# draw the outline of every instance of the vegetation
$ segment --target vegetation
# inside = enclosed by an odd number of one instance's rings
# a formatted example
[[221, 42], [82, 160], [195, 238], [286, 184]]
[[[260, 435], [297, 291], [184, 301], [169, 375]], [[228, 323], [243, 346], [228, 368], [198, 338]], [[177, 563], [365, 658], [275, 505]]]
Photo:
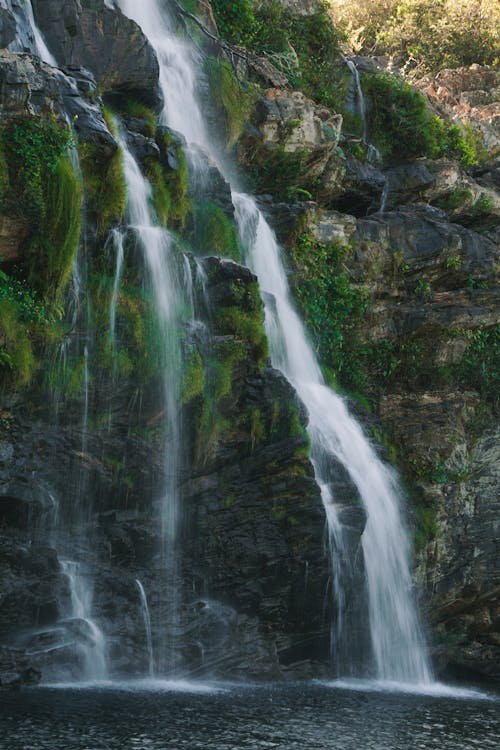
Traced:
[[337, 64], [339, 49], [339, 37], [328, 15], [327, 2], [321, 2], [317, 11], [309, 16], [296, 16], [284, 7], [280, 0], [265, 0], [258, 4], [248, 0], [239, 0], [229, 3], [224, 0], [214, 0], [212, 4], [217, 23], [222, 37], [232, 43], [245, 46], [255, 53], [266, 54], [288, 77], [291, 85], [326, 106], [336, 109], [342, 100], [347, 82], [344, 71]]
[[245, 122], [249, 115], [256, 93], [256, 89], [249, 84], [238, 80], [232, 66], [225, 60], [208, 57], [206, 63], [206, 70], [210, 89], [211, 101], [215, 107], [218, 122], [223, 124], [225, 133], [224, 142], [228, 149], [237, 141], [243, 130]]
[[126, 205], [126, 185], [123, 170], [123, 156], [119, 148], [107, 160], [101, 149], [94, 143], [81, 141], [78, 148], [88, 209], [95, 217], [97, 233], [101, 237], [105, 235], [114, 224], [120, 222], [124, 216]]
[[480, 147], [471, 129], [462, 129], [439, 118], [429, 110], [425, 97], [407, 83], [393, 75], [362, 75], [362, 86], [371, 103], [369, 118], [371, 138], [385, 160], [414, 158], [426, 156], [430, 158], [455, 157], [464, 165], [475, 165], [480, 159]]
[[[187, 161], [181, 144], [175, 140], [171, 133], [166, 133], [161, 144], [161, 148], [171, 151], [178, 167], [167, 170], [163, 168], [162, 187], [159, 199], [157, 187], [155, 194], [155, 203], [159, 200], [165, 200], [167, 192], [170, 199], [164, 203], [164, 212], [168, 214], [167, 224], [175, 229], [181, 230], [185, 228], [187, 217], [191, 209], [191, 203], [188, 195], [189, 189], [188, 182], [189, 178]], [[155, 190], [155, 184], [153, 180], [153, 187]]]
[[58, 301], [70, 275], [80, 236], [82, 193], [79, 180], [66, 154], [72, 143], [71, 132], [53, 119], [36, 119], [27, 117], [13, 122], [4, 128], [0, 135], [0, 203], [2, 210], [20, 218], [28, 224], [28, 233], [23, 271], [30, 284], [54, 302]]
[[308, 234], [302, 233], [292, 247], [292, 261], [294, 270], [293, 283], [296, 296], [312, 338], [320, 360], [333, 380], [343, 387], [356, 392], [363, 392], [366, 387], [366, 380], [359, 357], [360, 343], [356, 335], [356, 329], [362, 319], [367, 308], [367, 298], [363, 290], [353, 286], [343, 261], [350, 251], [347, 245], [321, 243]]
[[346, 34], [350, 44], [357, 52], [394, 56], [398, 64], [404, 65], [416, 75], [435, 73], [441, 69], [478, 64], [498, 66], [500, 62], [500, 6], [496, 0], [383, 0], [329, 0], [333, 20]]
[[40, 299], [37, 293], [26, 283], [0, 270], [0, 378], [2, 382], [8, 382], [19, 387], [29, 384], [33, 377], [38, 363], [35, 357], [35, 348], [59, 335], [61, 331], [57, 317]]
[[221, 208], [210, 202], [205, 202], [197, 205], [193, 213], [194, 233], [193, 243], [203, 255], [215, 255], [232, 259], [236, 261], [240, 260], [240, 253], [237, 232], [233, 221], [229, 219]]

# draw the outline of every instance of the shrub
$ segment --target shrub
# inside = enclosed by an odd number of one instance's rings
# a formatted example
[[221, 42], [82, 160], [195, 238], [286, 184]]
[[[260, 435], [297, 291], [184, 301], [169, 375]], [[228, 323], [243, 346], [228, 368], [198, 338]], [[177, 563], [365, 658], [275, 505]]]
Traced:
[[369, 120], [371, 138], [386, 160], [422, 157], [437, 158], [445, 156], [458, 158], [465, 166], [478, 163], [478, 145], [470, 129], [461, 130], [457, 125], [449, 124], [429, 111], [425, 97], [413, 87], [396, 76], [383, 74], [361, 76], [363, 88], [370, 101]]
[[387, 54], [395, 56], [398, 62], [413, 68], [415, 74], [436, 73], [439, 69], [467, 66], [473, 63], [498, 65], [500, 58], [500, 6], [496, 0], [330, 0], [331, 12], [335, 22], [341, 26], [355, 50], [375, 54]]
[[367, 299], [364, 292], [352, 285], [343, 261], [350, 248], [339, 244], [324, 244], [314, 239], [311, 235], [304, 233], [299, 236], [292, 249], [293, 277], [293, 288], [321, 362], [342, 386], [349, 389], [362, 392], [366, 385], [358, 355], [359, 343], [356, 336], [356, 328], [362, 319], [367, 308]]

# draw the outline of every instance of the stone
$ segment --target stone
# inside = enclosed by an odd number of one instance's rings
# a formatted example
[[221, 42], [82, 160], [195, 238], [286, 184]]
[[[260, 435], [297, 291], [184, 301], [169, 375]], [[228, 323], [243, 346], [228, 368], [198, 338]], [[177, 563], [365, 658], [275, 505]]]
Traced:
[[54, 56], [63, 67], [76, 65], [87, 68], [93, 73], [101, 89], [107, 93], [118, 93], [138, 98], [153, 107], [160, 107], [160, 97], [158, 88], [159, 68], [155, 53], [137, 24], [123, 15], [116, 6], [111, 7], [103, 0], [82, 3], [78, 0], [38, 0], [34, 8], [36, 20]]

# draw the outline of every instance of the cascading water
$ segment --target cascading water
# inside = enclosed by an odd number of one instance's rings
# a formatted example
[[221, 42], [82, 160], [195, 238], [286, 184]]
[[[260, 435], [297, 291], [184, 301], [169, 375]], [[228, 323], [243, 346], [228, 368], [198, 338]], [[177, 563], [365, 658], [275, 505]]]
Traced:
[[[394, 473], [380, 461], [359, 425], [349, 413], [344, 400], [326, 386], [318, 364], [308, 343], [303, 326], [291, 303], [288, 285], [275, 237], [252, 198], [239, 194], [233, 194], [238, 223], [247, 261], [258, 277], [265, 300], [272, 296], [274, 304], [266, 304], [266, 324], [273, 366], [285, 373], [308, 409], [313, 462], [325, 505], [333, 550], [332, 563], [339, 592], [344, 590], [343, 570], [337, 559], [341, 557], [343, 530], [337, 497], [332, 500], [326, 467], [330, 456], [335, 456], [347, 470], [359, 493], [367, 514], [367, 522], [362, 541], [367, 577], [370, 631], [377, 679], [428, 684], [433, 679], [426, 655], [424, 640], [412, 592], [408, 546], [401, 518], [399, 489]], [[139, 24], [155, 49], [159, 58], [165, 106], [163, 114], [164, 122], [182, 133], [189, 144], [198, 143], [209, 151], [209, 144], [196, 96], [196, 74], [192, 49], [174, 36], [173, 26], [157, 0], [119, 0], [120, 9]], [[354, 70], [358, 93], [358, 106], [364, 107], [358, 72]], [[337, 628], [337, 637], [343, 637], [341, 622]], [[343, 593], [339, 593], [341, 616]], [[363, 109], [362, 115], [365, 131], [366, 121]]]
[[32, 4], [31, 0], [20, 0], [20, 2], [12, 2], [12, 0], [0, 0], [0, 5], [11, 11], [16, 21], [16, 25], [17, 29], [16, 38], [9, 46], [12, 51], [24, 51], [28, 50], [42, 59], [42, 61], [54, 67], [58, 64], [48, 48], [43, 36], [38, 27], [35, 21]]
[[136, 579], [136, 583], [139, 593], [141, 605], [141, 613], [143, 618], [146, 638], [146, 645], [148, 656], [148, 671], [149, 677], [154, 677], [154, 657], [151, 626], [151, 621], [147, 597], [143, 584], [139, 579]]
[[365, 100], [363, 94], [359, 72], [354, 62], [344, 57], [342, 58], [352, 75], [352, 79], [355, 91], [355, 99], [357, 111], [362, 123], [362, 137], [364, 142], [367, 142], [367, 124]]
[[[327, 387], [306, 336], [303, 326], [291, 303], [287, 281], [276, 239], [251, 198], [235, 193], [234, 198], [243, 246], [246, 250], [248, 263], [258, 277], [264, 294], [272, 295], [275, 305], [266, 305], [266, 326], [273, 365], [282, 371], [294, 386], [308, 410], [312, 455], [325, 506], [336, 559], [342, 557], [342, 530], [332, 500], [326, 474], [327, 456], [334, 455], [347, 470], [359, 493], [367, 513], [367, 521], [362, 540], [367, 576], [371, 640], [378, 679], [405, 682], [427, 683], [433, 678], [426, 655], [424, 640], [412, 594], [408, 544], [401, 518], [399, 489], [394, 473], [379, 460], [359, 425], [349, 413], [344, 400]], [[342, 572], [338, 566], [335, 570], [339, 588], [343, 589]]]
[[127, 187], [127, 212], [130, 229], [136, 237], [143, 255], [159, 328], [159, 348], [163, 373], [165, 418], [166, 422], [167, 444], [164, 459], [165, 481], [160, 500], [163, 545], [162, 554], [162, 570], [158, 572], [164, 582], [166, 604], [160, 607], [160, 622], [157, 627], [161, 634], [159, 648], [157, 652], [159, 670], [173, 674], [176, 665], [175, 642], [179, 608], [179, 590], [176, 548], [179, 518], [178, 489], [180, 438], [179, 403], [181, 365], [179, 343], [176, 325], [181, 304], [181, 285], [173, 250], [173, 238], [167, 231], [158, 225], [150, 204], [152, 193], [151, 186], [142, 174], [138, 164], [129, 148], [124, 135], [118, 127], [118, 141], [123, 153], [125, 179]]

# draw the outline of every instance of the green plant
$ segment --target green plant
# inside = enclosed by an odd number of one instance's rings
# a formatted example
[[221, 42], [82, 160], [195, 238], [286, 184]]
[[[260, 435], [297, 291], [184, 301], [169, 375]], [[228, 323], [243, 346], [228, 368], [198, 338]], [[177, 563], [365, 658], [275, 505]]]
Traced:
[[196, 206], [193, 213], [194, 233], [193, 241], [197, 249], [204, 255], [217, 255], [238, 261], [240, 257], [238, 235], [233, 221], [229, 219], [221, 208], [210, 202], [205, 202]]
[[121, 150], [117, 149], [111, 157], [106, 157], [95, 143], [80, 141], [78, 148], [84, 183], [85, 194], [89, 210], [95, 216], [97, 232], [99, 236], [105, 235], [113, 225], [121, 221], [124, 215], [126, 206], [126, 185], [123, 170], [123, 156]]
[[216, 109], [218, 116], [218, 123], [223, 123], [225, 132], [225, 145], [231, 147], [238, 139], [243, 131], [244, 125], [249, 116], [256, 94], [256, 88], [238, 80], [231, 65], [225, 60], [209, 57], [206, 62], [205, 69], [207, 74], [212, 102]]
[[363, 74], [362, 79], [363, 90], [371, 102], [369, 117], [371, 137], [384, 159], [388, 161], [396, 159], [422, 157], [437, 158], [445, 156], [458, 158], [464, 165], [472, 165], [478, 163], [478, 145], [472, 130], [448, 123], [435, 115], [429, 110], [425, 97], [417, 90], [396, 76], [385, 74]]
[[322, 364], [327, 366], [337, 382], [349, 389], [362, 392], [366, 388], [365, 376], [358, 362], [358, 353], [359, 342], [355, 331], [367, 310], [367, 298], [363, 291], [352, 284], [349, 274], [344, 264], [344, 260], [351, 250], [348, 246], [334, 243], [330, 244], [321, 243], [307, 233], [302, 233], [297, 239], [292, 248], [292, 260], [294, 271], [292, 282], [295, 294], [304, 316]]

